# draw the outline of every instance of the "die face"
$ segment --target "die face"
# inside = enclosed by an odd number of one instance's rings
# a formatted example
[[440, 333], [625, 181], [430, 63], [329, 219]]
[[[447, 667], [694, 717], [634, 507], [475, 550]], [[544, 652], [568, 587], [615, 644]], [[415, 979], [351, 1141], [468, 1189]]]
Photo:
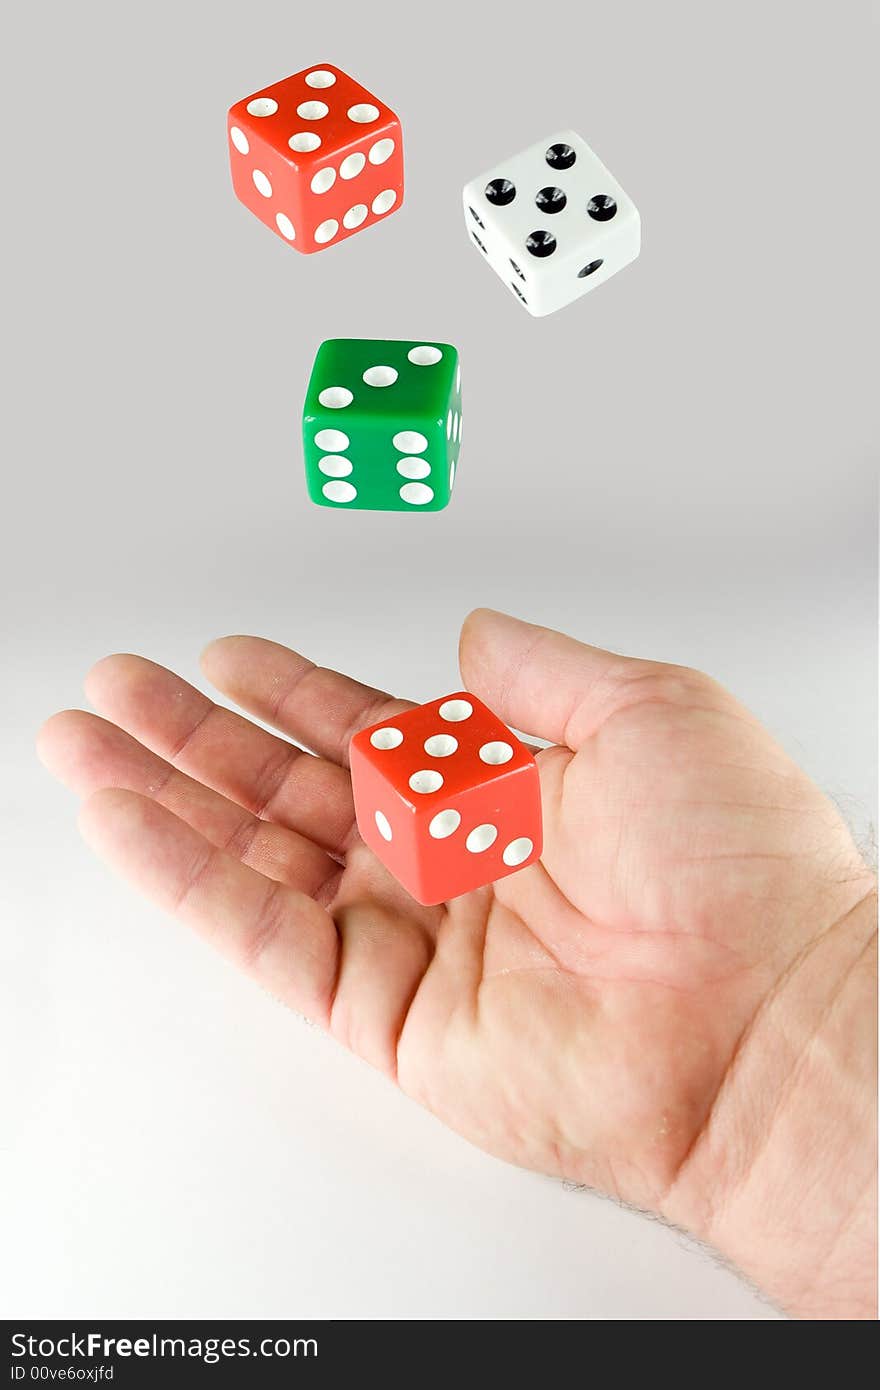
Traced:
[[235, 195], [279, 237], [305, 254], [316, 252], [382, 220], [402, 204], [404, 182], [401, 124], [392, 109], [336, 66], [319, 63], [239, 101], [230, 108], [227, 121], [231, 173]]
[[437, 511], [450, 501], [460, 449], [461, 435], [461, 372], [458, 352], [451, 344], [421, 341], [333, 339], [320, 345], [310, 379], [303, 414], [303, 442], [308, 493], [315, 504], [353, 510]]
[[544, 316], [583, 296], [635, 259], [640, 249], [640, 216], [630, 198], [581, 137], [568, 129], [551, 135], [468, 183], [463, 192], [464, 217], [471, 241], [532, 316]]
[[350, 766], [359, 834], [367, 846], [411, 895], [420, 901], [418, 836], [414, 811], [407, 807], [368, 755], [353, 746], [350, 753]]
[[419, 902], [430, 906], [497, 880], [537, 860], [542, 850], [541, 806], [538, 770], [533, 755], [484, 704], [467, 692], [455, 693], [360, 732], [352, 740], [350, 754], [356, 813], [362, 838]]
[[[419, 878], [417, 899], [425, 905], [433, 905], [493, 883], [536, 861], [542, 849], [540, 786], [537, 764], [533, 762], [502, 777], [495, 777], [444, 803], [436, 818], [460, 815], [461, 820], [457, 830], [440, 839], [419, 835]], [[441, 829], [454, 822], [443, 819]]]

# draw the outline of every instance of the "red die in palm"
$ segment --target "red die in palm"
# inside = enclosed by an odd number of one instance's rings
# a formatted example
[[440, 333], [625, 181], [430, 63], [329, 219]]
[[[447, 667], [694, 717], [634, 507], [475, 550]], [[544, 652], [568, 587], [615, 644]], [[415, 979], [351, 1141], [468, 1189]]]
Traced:
[[487, 707], [469, 693], [458, 693], [416, 708], [356, 734], [350, 742], [350, 764], [358, 828], [364, 841], [419, 903], [433, 905], [485, 885], [537, 860], [543, 847], [539, 774], [534, 756]]
[[400, 121], [391, 109], [345, 73], [329, 64], [305, 69], [233, 105], [227, 117], [233, 187], [240, 201], [283, 239], [308, 255], [382, 219], [401, 204], [403, 197], [403, 157]]

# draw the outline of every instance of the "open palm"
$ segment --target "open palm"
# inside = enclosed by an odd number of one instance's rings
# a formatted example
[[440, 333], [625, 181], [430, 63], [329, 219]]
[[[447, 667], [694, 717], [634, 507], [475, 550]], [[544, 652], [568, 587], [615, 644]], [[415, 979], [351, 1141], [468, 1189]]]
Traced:
[[265, 987], [387, 1073], [449, 1125], [498, 1156], [660, 1209], [706, 1124], [732, 1056], [762, 1001], [806, 944], [829, 860], [855, 858], [849, 835], [828, 802], [728, 693], [697, 672], [612, 655], [495, 613], [480, 611], [465, 624], [460, 655], [464, 682], [509, 724], [553, 744], [539, 753], [545, 821], [543, 861], [487, 888], [435, 908], [421, 908], [393, 881], [356, 834], [346, 756], [351, 733], [406, 708], [405, 704], [260, 638], [234, 637], [213, 644], [203, 658], [207, 676], [236, 702], [313, 752], [309, 753], [217, 704], [162, 667], [133, 656], [111, 656], [92, 670], [86, 690], [103, 718], [75, 710], [54, 716], [41, 733], [41, 755], [53, 771], [87, 799], [82, 822], [90, 843], [139, 887], [195, 927]]

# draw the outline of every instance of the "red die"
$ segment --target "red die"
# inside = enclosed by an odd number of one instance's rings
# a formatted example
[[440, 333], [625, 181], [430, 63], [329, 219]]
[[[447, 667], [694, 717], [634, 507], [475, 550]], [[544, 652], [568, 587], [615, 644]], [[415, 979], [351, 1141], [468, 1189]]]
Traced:
[[539, 774], [534, 756], [484, 704], [468, 693], [458, 693], [418, 707], [356, 734], [351, 740], [350, 763], [358, 828], [364, 841], [418, 902], [431, 906], [495, 881], [539, 858], [543, 846]]
[[257, 217], [295, 248], [309, 255], [378, 220], [401, 205], [403, 197], [403, 154], [400, 122], [394, 112], [348, 75], [330, 64], [303, 70], [233, 105], [227, 117], [233, 187], [237, 196]]

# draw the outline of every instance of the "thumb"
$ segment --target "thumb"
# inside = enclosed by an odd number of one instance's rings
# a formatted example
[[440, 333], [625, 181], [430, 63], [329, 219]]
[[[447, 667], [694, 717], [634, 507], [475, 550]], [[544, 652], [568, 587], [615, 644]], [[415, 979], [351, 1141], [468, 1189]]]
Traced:
[[488, 704], [506, 723], [527, 734], [577, 748], [601, 723], [622, 680], [659, 668], [653, 663], [634, 660], [585, 644], [548, 628], [533, 625], [493, 610], [479, 609], [470, 614], [463, 625], [459, 648], [460, 665], [465, 686]]

